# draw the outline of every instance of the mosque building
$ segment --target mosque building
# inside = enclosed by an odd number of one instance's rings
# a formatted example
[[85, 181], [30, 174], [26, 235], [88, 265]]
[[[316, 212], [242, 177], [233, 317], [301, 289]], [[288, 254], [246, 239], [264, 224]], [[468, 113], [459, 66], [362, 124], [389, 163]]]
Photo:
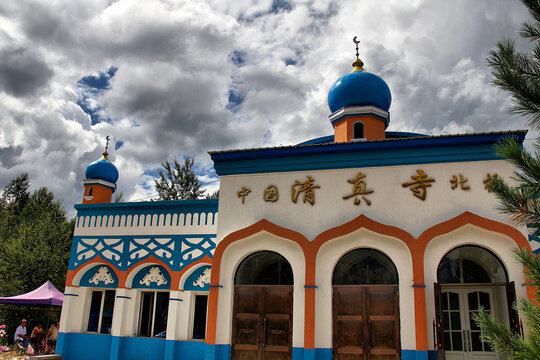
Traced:
[[76, 205], [77, 215], [62, 312], [57, 350], [65, 360], [128, 359], [235, 359], [376, 360], [399, 359], [500, 359], [481, 339], [481, 331], [470, 318], [482, 307], [518, 332], [524, 331], [519, 315], [511, 305], [517, 297], [532, 296], [525, 284], [522, 266], [514, 261], [511, 251], [517, 247], [538, 250], [540, 244], [528, 236], [526, 227], [513, 227], [496, 211], [496, 201], [485, 185], [495, 176], [510, 179], [515, 168], [495, 154], [492, 146], [507, 136], [523, 143], [526, 131], [516, 131], [433, 136], [389, 131], [391, 94], [385, 80], [364, 70], [357, 53], [352, 72], [339, 78], [331, 87], [328, 98], [333, 135], [290, 146], [209, 152], [220, 180], [220, 199], [202, 200], [110, 203], [120, 173], [105, 155], [85, 169], [83, 204]]

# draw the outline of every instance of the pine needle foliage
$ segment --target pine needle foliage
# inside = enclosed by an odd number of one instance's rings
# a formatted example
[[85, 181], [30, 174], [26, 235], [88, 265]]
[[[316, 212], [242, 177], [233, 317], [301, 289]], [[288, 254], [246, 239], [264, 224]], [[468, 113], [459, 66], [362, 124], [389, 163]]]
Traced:
[[159, 178], [154, 180], [156, 190], [159, 196], [159, 200], [187, 200], [196, 199], [200, 197], [204, 194], [204, 190], [200, 190], [201, 185], [200, 184], [197, 176], [193, 170], [194, 162], [194, 158], [186, 158], [183, 165], [175, 158], [172, 162], [166, 161], [160, 162], [164, 170], [159, 170]]
[[[525, 315], [525, 324], [528, 330], [527, 336], [523, 337], [519, 334], [512, 332], [507, 324], [501, 323], [481, 309], [474, 319], [482, 329], [483, 333], [482, 340], [489, 343], [494, 351], [506, 356], [512, 360], [536, 360], [540, 359], [540, 307], [528, 299], [522, 297], [514, 307], [518, 311]], [[540, 300], [539, 291], [540, 287], [540, 257], [530, 253], [527, 249], [516, 249], [514, 252], [515, 258], [525, 266], [526, 270], [526, 277], [528, 284], [536, 289], [536, 293], [535, 300], [537, 304]]]
[[[516, 40], [507, 39], [498, 43], [496, 49], [490, 52], [487, 61], [492, 70], [494, 78], [492, 84], [510, 92], [512, 104], [510, 112], [528, 118], [527, 125], [535, 129], [540, 129], [540, 0], [522, 0], [523, 4], [527, 7], [532, 20], [522, 24], [518, 33], [522, 39], [531, 42], [530, 52], [521, 52], [517, 50]], [[513, 178], [515, 185], [511, 185], [499, 177], [492, 178], [487, 185], [489, 190], [494, 193], [498, 201], [497, 209], [517, 225], [528, 226], [538, 237], [540, 226], [540, 162], [539, 156], [540, 142], [535, 143], [535, 153], [530, 153], [521, 147], [514, 138], [508, 138], [496, 146], [495, 153], [511, 162], [516, 168]], [[534, 302], [526, 298], [519, 299], [514, 307], [523, 316], [527, 335], [525, 337], [512, 331], [507, 324], [501, 323], [481, 309], [474, 319], [482, 329], [482, 340], [489, 343], [493, 350], [512, 360], [536, 360], [540, 359], [540, 269], [540, 258], [526, 249], [516, 249], [514, 253], [516, 260], [524, 265], [527, 285], [533, 287], [536, 292]]]
[[520, 27], [518, 33], [523, 39], [531, 43], [530, 52], [520, 52], [517, 48], [516, 40], [508, 38], [498, 43], [495, 50], [490, 51], [487, 62], [491, 68], [494, 77], [493, 84], [509, 92], [512, 96], [512, 105], [509, 110], [512, 113], [527, 117], [529, 127], [539, 128], [540, 124], [540, 6], [539, 0], [521, 0], [528, 9], [533, 20], [523, 23]]
[[514, 174], [513, 179], [517, 185], [512, 187], [500, 177], [491, 178], [488, 187], [496, 196], [498, 200], [497, 209], [503, 214], [508, 215], [514, 224], [527, 226], [537, 231], [540, 227], [540, 204], [538, 200], [540, 197], [540, 161], [538, 153], [532, 154], [522, 148], [514, 138], [508, 138], [496, 145], [495, 150], [498, 155], [506, 159], [514, 165], [517, 170]]

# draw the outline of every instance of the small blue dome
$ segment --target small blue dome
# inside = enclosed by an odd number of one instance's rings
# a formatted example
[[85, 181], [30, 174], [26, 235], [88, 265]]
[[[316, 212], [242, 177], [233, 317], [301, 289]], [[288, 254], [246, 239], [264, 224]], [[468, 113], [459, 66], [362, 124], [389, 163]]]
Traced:
[[85, 178], [88, 180], [99, 179], [114, 183], [118, 180], [119, 174], [117, 169], [114, 164], [113, 164], [104, 157], [90, 164], [86, 167], [85, 174]]
[[328, 105], [332, 113], [344, 107], [359, 106], [374, 106], [385, 111], [389, 110], [391, 102], [391, 93], [389, 88], [385, 81], [377, 75], [363, 71], [354, 71], [339, 78], [332, 86], [328, 95]]

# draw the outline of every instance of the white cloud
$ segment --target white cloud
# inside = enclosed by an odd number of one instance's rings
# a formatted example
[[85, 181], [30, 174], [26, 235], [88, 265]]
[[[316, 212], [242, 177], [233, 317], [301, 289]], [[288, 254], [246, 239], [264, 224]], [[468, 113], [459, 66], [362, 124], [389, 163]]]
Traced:
[[[120, 170], [119, 189], [126, 199], [139, 199], [154, 195], [152, 178], [143, 171], [158, 168], [160, 161], [174, 157], [196, 156], [206, 183], [213, 180], [209, 172], [212, 165], [206, 151], [251, 146], [291, 144], [332, 133], [326, 101], [328, 89], [338, 77], [350, 71], [355, 52], [351, 38], [357, 34], [361, 40], [360, 53], [366, 69], [383, 77], [391, 88], [393, 97], [391, 130], [445, 133], [523, 128], [522, 120], [516, 120], [504, 112], [509, 97], [490, 85], [490, 72], [485, 65], [485, 56], [498, 40], [515, 34], [515, 29], [528, 15], [518, 2], [496, 1], [341, 1], [306, 0], [301, 2], [240, 0], [230, 1], [118, 0], [56, 1], [20, 0], [0, 3], [0, 187], [22, 171], [29, 171], [33, 186], [47, 186], [63, 199], [67, 208], [81, 201], [84, 166], [100, 157], [107, 134], [124, 145], [116, 151], [111, 145], [111, 158]], [[78, 81], [85, 76], [106, 71], [112, 66], [118, 68], [106, 92], [86, 98], [86, 107], [100, 110], [101, 118], [110, 120], [92, 125], [90, 117], [76, 103], [82, 99]], [[218, 187], [211, 183], [209, 193]]]

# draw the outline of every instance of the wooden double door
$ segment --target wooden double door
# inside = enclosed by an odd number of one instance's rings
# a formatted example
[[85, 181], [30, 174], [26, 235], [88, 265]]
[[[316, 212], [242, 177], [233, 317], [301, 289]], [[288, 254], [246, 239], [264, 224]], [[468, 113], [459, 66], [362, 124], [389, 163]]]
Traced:
[[266, 359], [283, 360], [292, 358], [292, 329], [293, 285], [235, 285], [233, 313], [232, 346], [232, 359], [239, 360], [262, 360]]
[[333, 290], [333, 360], [381, 360], [400, 359], [401, 352], [400, 348], [398, 286], [394, 285], [334, 285]]

